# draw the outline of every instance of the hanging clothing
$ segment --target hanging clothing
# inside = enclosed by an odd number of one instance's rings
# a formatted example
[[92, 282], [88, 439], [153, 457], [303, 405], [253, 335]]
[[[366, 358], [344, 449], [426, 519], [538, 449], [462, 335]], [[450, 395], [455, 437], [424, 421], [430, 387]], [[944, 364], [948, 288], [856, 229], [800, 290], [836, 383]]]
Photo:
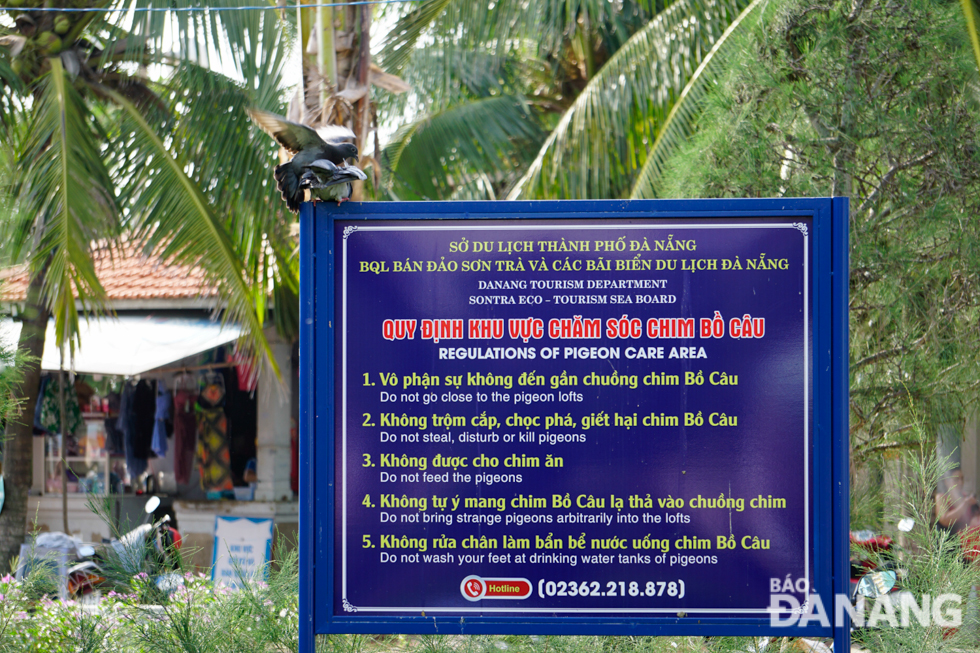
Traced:
[[202, 489], [208, 492], [232, 491], [233, 487], [230, 468], [230, 454], [228, 444], [228, 421], [223, 408], [225, 397], [225, 390], [223, 380], [219, 375], [215, 375], [198, 397], [197, 442], [197, 459]]
[[125, 455], [125, 449], [123, 431], [118, 427], [118, 416], [120, 405], [121, 397], [119, 393], [109, 392], [106, 397], [108, 405], [108, 411], [110, 415], [115, 413], [116, 417], [109, 417], [105, 418], [104, 423], [106, 434], [106, 449], [108, 454], [113, 455]]
[[141, 460], [134, 456], [131, 441], [131, 435], [134, 429], [132, 416], [133, 412], [133, 401], [135, 393], [135, 386], [127, 382], [123, 384], [123, 389], [121, 393], [119, 413], [117, 419], [117, 427], [122, 433], [127, 472], [132, 482], [146, 470], [147, 464], [145, 459]]
[[197, 394], [186, 390], [181, 390], [176, 393], [174, 404], [173, 430], [174, 442], [174, 469], [176, 482], [180, 484], [188, 484], [190, 480], [194, 458], [196, 438], [196, 419], [195, 408], [197, 401]]
[[235, 369], [237, 373], [237, 384], [238, 390], [243, 392], [254, 393], [257, 388], [258, 374], [254, 359], [246, 353], [240, 351], [236, 348], [235, 352], [231, 356], [231, 361], [235, 363]]
[[161, 458], [165, 457], [168, 449], [167, 436], [167, 424], [171, 419], [171, 396], [167, 390], [165, 381], [161, 379], [157, 383], [153, 432], [151, 443], [151, 447], [154, 453]]
[[117, 418], [104, 418], [104, 427], [106, 434], [106, 450], [109, 455], [125, 455], [124, 437], [122, 431], [117, 428]]
[[[61, 416], [59, 390], [60, 384], [58, 376], [53, 376], [45, 387], [40, 412], [40, 424], [43, 429], [52, 433], [61, 433]], [[65, 428], [70, 436], [74, 434], [83, 426], [81, 410], [75, 390], [66, 383], [64, 395], [65, 407]]]
[[133, 440], [134, 454], [140, 458], [147, 459], [151, 458], [153, 429], [155, 424], [155, 412], [156, 406], [155, 395], [151, 383], [146, 380], [141, 380], [136, 387], [133, 404], [133, 420], [134, 425]]
[[228, 420], [228, 436], [230, 463], [233, 484], [244, 484], [244, 474], [247, 462], [257, 456], [256, 440], [257, 430], [257, 403], [255, 394], [240, 390], [240, 378], [236, 368], [225, 368], [222, 372], [226, 390], [224, 410]]
[[127, 470], [133, 481], [147, 470], [151, 450], [155, 410], [155, 400], [153, 391], [148, 381], [142, 379], [138, 384], [125, 386], [120, 404], [120, 415], [117, 422], [123, 430]]

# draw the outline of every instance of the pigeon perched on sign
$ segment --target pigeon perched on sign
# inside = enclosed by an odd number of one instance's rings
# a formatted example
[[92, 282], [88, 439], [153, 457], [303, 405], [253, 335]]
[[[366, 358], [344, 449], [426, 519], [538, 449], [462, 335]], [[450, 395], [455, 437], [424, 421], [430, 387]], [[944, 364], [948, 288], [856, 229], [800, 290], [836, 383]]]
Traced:
[[346, 159], [358, 157], [358, 151], [355, 145], [349, 141], [354, 139], [354, 133], [345, 127], [330, 125], [316, 129], [290, 121], [278, 115], [255, 109], [246, 109], [252, 121], [273, 138], [294, 157], [290, 161], [275, 167], [274, 174], [278, 188], [290, 211], [297, 212], [300, 204], [304, 199], [304, 189], [300, 185], [300, 180], [311, 164], [320, 161], [327, 161], [342, 170], [347, 167]]
[[304, 189], [310, 189], [313, 200], [335, 200], [339, 204], [349, 199], [352, 193], [352, 181], [368, 179], [366, 174], [356, 166], [350, 165], [339, 166], [326, 159], [321, 159], [313, 162], [306, 167], [299, 181], [299, 188]]

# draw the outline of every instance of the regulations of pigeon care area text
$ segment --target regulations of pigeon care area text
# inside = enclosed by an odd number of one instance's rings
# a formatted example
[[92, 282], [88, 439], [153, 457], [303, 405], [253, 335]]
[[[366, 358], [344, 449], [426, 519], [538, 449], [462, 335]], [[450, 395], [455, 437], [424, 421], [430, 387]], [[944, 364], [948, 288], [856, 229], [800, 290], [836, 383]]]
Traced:
[[[535, 632], [631, 633], [760, 633], [769, 626], [772, 579], [789, 579], [802, 606], [813, 592], [828, 597], [836, 590], [841, 517], [833, 478], [839, 471], [839, 389], [839, 290], [832, 282], [835, 207], [832, 200], [644, 202], [469, 203], [389, 207], [362, 204], [301, 215], [304, 268], [315, 281], [303, 287], [303, 350], [315, 371], [302, 366], [304, 487], [315, 528], [300, 528], [311, 568], [306, 585], [314, 632]], [[791, 634], [829, 634], [815, 622]]]

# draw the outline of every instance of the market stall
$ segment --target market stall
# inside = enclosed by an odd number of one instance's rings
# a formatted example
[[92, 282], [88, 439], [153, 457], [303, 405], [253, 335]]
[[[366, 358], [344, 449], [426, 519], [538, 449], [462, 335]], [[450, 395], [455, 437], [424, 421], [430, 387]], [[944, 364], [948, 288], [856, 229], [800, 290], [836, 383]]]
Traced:
[[[32, 529], [63, 531], [67, 506], [68, 531], [95, 542], [138, 522], [147, 493], [162, 497], [161, 513], [168, 512], [184, 535], [195, 565], [211, 566], [214, 523], [219, 515], [274, 518], [281, 531], [294, 532], [297, 519], [291, 480], [293, 411], [291, 383], [294, 373], [290, 346], [267, 333], [283, 377], [282, 381], [266, 370], [254, 371], [246, 358], [235, 354], [240, 328], [207, 319], [200, 311], [162, 312], [137, 312], [82, 324], [81, 345], [74, 357], [74, 375], [67, 372], [65, 426], [62, 430], [59, 397], [60, 359], [51, 325], [42, 362], [43, 378], [36, 412], [33, 485], [29, 508]], [[0, 337], [9, 345], [16, 343], [20, 324], [7, 320], [0, 322]]]

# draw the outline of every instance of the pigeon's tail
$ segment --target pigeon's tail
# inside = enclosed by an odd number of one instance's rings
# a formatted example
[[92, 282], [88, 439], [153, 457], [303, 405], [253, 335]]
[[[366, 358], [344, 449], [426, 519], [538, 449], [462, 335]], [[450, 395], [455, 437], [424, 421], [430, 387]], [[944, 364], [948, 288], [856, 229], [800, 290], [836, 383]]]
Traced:
[[304, 199], [304, 191], [299, 186], [299, 179], [294, 170], [291, 161], [283, 164], [276, 166], [274, 172], [274, 177], [277, 183], [277, 187], [286, 203], [289, 210], [295, 213], [299, 211], [300, 204]]

